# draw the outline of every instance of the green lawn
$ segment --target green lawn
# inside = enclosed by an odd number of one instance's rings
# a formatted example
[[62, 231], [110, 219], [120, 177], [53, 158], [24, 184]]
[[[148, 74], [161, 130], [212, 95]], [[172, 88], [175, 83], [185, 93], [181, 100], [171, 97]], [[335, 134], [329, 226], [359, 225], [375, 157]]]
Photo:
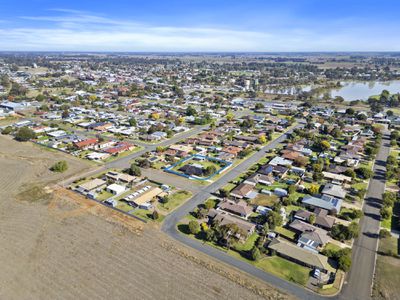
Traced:
[[379, 243], [379, 247], [378, 251], [387, 254], [400, 254], [399, 250], [400, 246], [399, 241], [397, 237], [391, 236], [391, 237], [380, 239]]
[[[381, 227], [388, 229], [390, 231], [392, 227], [392, 217], [391, 217], [387, 219], [382, 219], [381, 222]], [[392, 211], [392, 208], [389, 209]]]
[[295, 240], [296, 233], [292, 231], [281, 226], [277, 226], [274, 231], [284, 237], [290, 240]]
[[[147, 221], [154, 221], [152, 218], [152, 212], [148, 210], [140, 209], [136, 209], [133, 213], [132, 211], [132, 215], [138, 216], [138, 217]], [[165, 217], [164, 215], [160, 214], [159, 213], [159, 218], [155, 221], [160, 222], [162, 222]]]
[[308, 268], [295, 263], [285, 259], [277, 256], [269, 257], [260, 260], [254, 265], [265, 271], [273, 274], [288, 281], [294, 282], [303, 286], [307, 283], [309, 276], [311, 270]]
[[169, 201], [166, 203], [158, 203], [158, 207], [163, 210], [168, 211], [172, 211], [172, 210], [180, 205], [192, 196], [192, 193], [188, 191], [182, 190], [181, 190], [174, 193], [170, 196], [169, 197]]
[[254, 234], [250, 235], [244, 243], [239, 242], [234, 244], [233, 247], [236, 251], [248, 251], [252, 249], [259, 236], [257, 233], [252, 233]]
[[98, 194], [97, 199], [97, 200], [102, 201], [103, 201], [113, 196], [113, 194], [105, 190], [103, 191], [102, 192]]
[[257, 205], [271, 207], [276, 203], [279, 202], [279, 198], [275, 195], [271, 195], [259, 194], [257, 197], [249, 201], [253, 205]]
[[332, 243], [327, 243], [324, 248], [324, 250], [330, 250], [335, 251], [335, 252], [340, 250], [341, 248], [338, 246]]

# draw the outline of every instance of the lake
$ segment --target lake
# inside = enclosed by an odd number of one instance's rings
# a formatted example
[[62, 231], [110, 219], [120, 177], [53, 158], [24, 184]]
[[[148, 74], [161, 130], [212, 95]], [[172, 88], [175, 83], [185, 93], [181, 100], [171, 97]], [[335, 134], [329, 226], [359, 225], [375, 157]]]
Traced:
[[341, 96], [347, 101], [351, 101], [360, 99], [361, 100], [367, 100], [370, 96], [377, 95], [381, 94], [382, 90], [387, 90], [391, 93], [400, 93], [400, 79], [395, 81], [381, 82], [342, 82], [343, 87], [332, 89], [331, 88], [330, 93], [333, 98], [337, 96]]

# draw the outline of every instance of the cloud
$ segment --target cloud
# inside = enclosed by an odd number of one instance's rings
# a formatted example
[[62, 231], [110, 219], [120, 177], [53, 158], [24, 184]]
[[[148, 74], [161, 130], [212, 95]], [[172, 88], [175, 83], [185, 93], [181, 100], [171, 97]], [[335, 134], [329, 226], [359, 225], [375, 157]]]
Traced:
[[[52, 9], [50, 15], [44, 16], [20, 16], [21, 24], [13, 27], [0, 29], [0, 50], [24, 51], [29, 50], [46, 51], [168, 51], [310, 51], [379, 50], [391, 50], [400, 49], [399, 41], [393, 41], [389, 46], [381, 41], [384, 36], [370, 34], [370, 31], [365, 37], [365, 29], [355, 28], [346, 28], [335, 31], [322, 25], [318, 28], [273, 28], [260, 31], [244, 30], [214, 26], [192, 27], [160, 26], [110, 18], [103, 15], [97, 15], [82, 11], [63, 9]], [[354, 39], [355, 35], [359, 39]]]

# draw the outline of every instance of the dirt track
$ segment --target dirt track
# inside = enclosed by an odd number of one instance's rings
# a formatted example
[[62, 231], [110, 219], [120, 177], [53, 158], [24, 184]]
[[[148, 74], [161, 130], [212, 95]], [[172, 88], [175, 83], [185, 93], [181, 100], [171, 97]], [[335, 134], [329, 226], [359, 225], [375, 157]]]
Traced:
[[48, 169], [56, 160], [67, 159], [70, 167], [68, 173], [71, 174], [87, 167], [81, 162], [56, 153], [50, 152], [28, 144], [20, 144], [0, 136], [0, 299], [214, 299], [287, 299], [264, 284], [176, 244], [167, 238], [154, 226], [146, 225], [105, 208], [63, 189], [55, 190], [41, 188], [42, 184], [59, 180], [65, 175], [54, 175]]

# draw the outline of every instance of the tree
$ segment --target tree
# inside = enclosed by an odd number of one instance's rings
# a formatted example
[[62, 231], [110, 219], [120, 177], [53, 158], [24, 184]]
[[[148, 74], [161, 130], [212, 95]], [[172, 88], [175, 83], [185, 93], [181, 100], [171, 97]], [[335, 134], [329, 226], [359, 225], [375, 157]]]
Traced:
[[385, 229], [381, 229], [379, 233], [379, 238], [383, 239], [386, 238], [390, 237], [391, 235], [390, 231], [389, 231]]
[[315, 184], [312, 184], [308, 189], [309, 193], [313, 195], [318, 194], [320, 189], [320, 186]]
[[130, 168], [129, 169], [129, 174], [133, 176], [137, 176], [137, 177], [141, 176], [141, 169], [137, 166], [135, 164], [131, 164]]
[[151, 165], [148, 159], [142, 159], [138, 161], [138, 165], [143, 168], [149, 168]]
[[165, 196], [160, 199], [160, 202], [164, 204], [168, 203], [170, 199], [168, 195]]
[[133, 118], [133, 117], [128, 120], [130, 126], [134, 127], [137, 126], [137, 122], [135, 118]]
[[355, 178], [356, 174], [356, 172], [352, 169], [351, 168], [347, 169], [344, 173], [344, 175], [345, 175], [352, 178], [353, 179]]
[[[344, 271], [344, 272], [348, 272], [350, 269], [352, 261], [351, 258], [350, 251], [345, 252], [347, 253], [343, 253], [339, 254], [338, 263], [339, 270], [340, 269]], [[341, 252], [340, 250], [339, 252]]]
[[267, 141], [266, 135], [264, 134], [260, 135], [258, 138], [258, 142], [261, 144], [265, 144]]
[[384, 219], [389, 219], [391, 217], [392, 213], [392, 211], [390, 207], [382, 207], [380, 210], [380, 214], [383, 220]]
[[252, 246], [254, 247], [251, 249], [250, 255], [252, 260], [254, 261], [258, 261], [260, 259], [261, 255], [260, 251], [256, 246]]
[[157, 210], [154, 210], [152, 214], [152, 219], [155, 220], [159, 219], [159, 214]]
[[194, 220], [190, 221], [188, 225], [190, 233], [195, 235], [199, 233], [200, 231], [200, 226], [198, 222]]
[[17, 131], [16, 136], [15, 135], [16, 140], [21, 141], [28, 141], [35, 138], [36, 136], [36, 135], [33, 130], [27, 127], [22, 127]]
[[8, 126], [2, 130], [2, 133], [3, 135], [7, 135], [11, 133], [12, 131], [13, 133], [13, 127], [9, 126]]
[[255, 104], [255, 109], [258, 110], [265, 108], [264, 104], [259, 102]]
[[217, 171], [217, 169], [214, 165], [210, 165], [206, 167], [204, 171], [204, 175], [207, 176], [209, 176], [213, 174]]
[[296, 166], [303, 167], [307, 166], [309, 162], [309, 158], [308, 158], [305, 156], [300, 156], [295, 158], [294, 162]]
[[205, 206], [207, 210], [209, 210], [213, 208], [214, 208], [214, 202], [210, 200], [209, 200], [205, 202]]
[[365, 167], [361, 167], [357, 169], [356, 172], [360, 178], [365, 179], [369, 179], [372, 175], [373, 173], [369, 168]]
[[228, 112], [226, 116], [227, 121], [230, 122], [234, 119], [234, 114], [232, 112]]
[[186, 115], [189, 116], [196, 116], [197, 114], [197, 113], [196, 109], [192, 106], [188, 106], [186, 110]]
[[349, 115], [354, 115], [355, 111], [353, 108], [347, 108], [346, 110], [346, 114]]
[[68, 165], [66, 161], [64, 159], [63, 161], [59, 161], [57, 162], [52, 166], [51, 166], [50, 170], [54, 172], [60, 172], [60, 173], [64, 172], [68, 169]]
[[313, 214], [311, 214], [309, 218], [309, 223], [313, 225], [314, 224], [316, 220], [316, 216]]
[[331, 147], [330, 143], [326, 140], [324, 140], [320, 142], [320, 146], [322, 150], [326, 151], [327, 150]]
[[268, 214], [268, 218], [267, 221], [270, 229], [274, 230], [276, 226], [281, 226], [283, 221], [282, 217], [279, 212], [274, 211], [270, 211]]

